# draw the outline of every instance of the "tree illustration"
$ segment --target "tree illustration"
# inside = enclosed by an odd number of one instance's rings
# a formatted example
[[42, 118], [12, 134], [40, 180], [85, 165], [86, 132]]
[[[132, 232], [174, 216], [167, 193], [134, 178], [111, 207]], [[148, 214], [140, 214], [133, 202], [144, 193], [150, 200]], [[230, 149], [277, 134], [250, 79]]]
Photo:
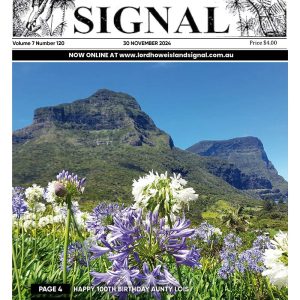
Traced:
[[[243, 0], [226, 0], [227, 4], [226, 8], [235, 15], [238, 13], [239, 21], [240, 24], [242, 21], [241, 13], [244, 9], [244, 7]], [[242, 30], [241, 32], [241, 37], [242, 35]]]
[[[62, 20], [61, 24], [64, 24], [65, 22], [65, 18], [66, 10], [69, 9], [73, 9], [75, 8], [75, 4], [74, 0], [57, 0], [54, 7], [62, 9]], [[64, 27], [62, 25], [61, 30], [61, 35]]]
[[245, 33], [248, 37], [250, 31], [257, 35], [264, 36], [286, 36], [286, 4], [285, 0], [226, 0], [227, 4], [226, 8], [234, 15], [238, 14], [239, 18], [238, 24], [238, 28], [241, 33], [242, 37]]
[[260, 11], [261, 11], [261, 15], [267, 20], [268, 26], [268, 31], [269, 35], [278, 35], [278, 31], [270, 14], [269, 10], [271, 6], [271, 0], [257, 0], [257, 6]]
[[[35, 37], [42, 36], [46, 32], [50, 33], [45, 29], [46, 24], [55, 13], [57, 9], [62, 9], [62, 21], [58, 24], [56, 24], [56, 28], [60, 28], [60, 35], [62, 35], [66, 26], [65, 17], [66, 9], [71, 8], [75, 8], [75, 0], [13, 0], [13, 32], [14, 36], [31, 36]], [[52, 25], [53, 19], [51, 19], [51, 27]]]
[[[64, 22], [63, 22], [58, 25], [52, 30], [52, 21], [51, 24], [51, 28], [49, 25], [45, 20], [41, 19], [41, 35], [44, 36], [51, 36], [56, 37], [61, 36], [63, 32], [65, 27]], [[52, 19], [53, 21], [53, 18]]]
[[14, 0], [13, 3], [13, 36], [18, 36], [22, 35], [22, 33], [25, 27], [25, 23], [23, 19], [24, 14], [28, 11], [30, 6], [28, 1], [26, 0]]
[[245, 5], [249, 12], [251, 12], [255, 17], [258, 20], [259, 28], [255, 31], [259, 34], [257, 35], [261, 35], [266, 36], [267, 34], [265, 30], [265, 27], [263, 23], [263, 19], [260, 11], [257, 5], [254, 1], [250, 0], [246, 0]]
[[272, 4], [269, 8], [269, 13], [270, 17], [274, 23], [277, 27], [277, 28], [282, 34], [284, 37], [286, 34], [286, 14], [287, 16], [286, 7], [286, 2], [283, 0], [278, 0], [277, 2]]
[[238, 27], [241, 32], [242, 36], [243, 35], [246, 33], [247, 36], [249, 36], [249, 32], [255, 30], [255, 19], [253, 18], [248, 19], [246, 16], [246, 19], [242, 19]]

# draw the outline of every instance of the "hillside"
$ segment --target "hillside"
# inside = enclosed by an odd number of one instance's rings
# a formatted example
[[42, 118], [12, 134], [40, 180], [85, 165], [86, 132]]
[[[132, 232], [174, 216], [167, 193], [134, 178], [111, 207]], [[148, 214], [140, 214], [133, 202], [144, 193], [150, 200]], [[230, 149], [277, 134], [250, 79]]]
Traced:
[[282, 199], [286, 200], [288, 193], [288, 185], [284, 178], [280, 176], [272, 163], [268, 158], [261, 141], [255, 137], [241, 137], [228, 140], [216, 141], [202, 141], [186, 149], [203, 157], [207, 157], [214, 158], [220, 162], [224, 162], [220, 164], [209, 162], [207, 169], [213, 174], [224, 179], [226, 181], [238, 189], [251, 191], [257, 194], [263, 199], [270, 199], [277, 200]]
[[162, 172], [180, 172], [189, 182], [200, 196], [199, 202], [195, 204], [195, 214], [204, 207], [220, 199], [224, 199], [233, 203], [237, 202], [250, 203], [254, 199], [243, 192], [236, 189], [220, 178], [210, 173], [206, 168], [211, 159], [176, 148], [171, 137], [157, 127], [149, 116], [143, 112], [135, 99], [127, 94], [114, 92], [107, 90], [100, 90], [88, 98], [51, 107], [39, 108], [35, 110], [33, 124], [25, 128], [13, 132], [13, 185], [20, 185], [27, 186], [33, 183], [37, 183], [44, 186], [62, 169], [69, 170], [87, 178], [87, 185], [83, 200], [88, 200], [97, 202], [105, 200], [114, 201], [121, 199], [126, 202], [131, 202], [131, 188], [132, 180], [151, 170]]

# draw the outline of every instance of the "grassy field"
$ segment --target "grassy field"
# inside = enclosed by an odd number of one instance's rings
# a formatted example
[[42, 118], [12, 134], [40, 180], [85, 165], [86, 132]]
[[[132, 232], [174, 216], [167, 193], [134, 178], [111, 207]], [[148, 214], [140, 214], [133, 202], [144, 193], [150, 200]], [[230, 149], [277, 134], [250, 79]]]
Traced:
[[[282, 270], [287, 271], [288, 256], [286, 235], [280, 231], [287, 231], [287, 205], [263, 202], [253, 202], [244, 207], [220, 199], [209, 205], [205, 205], [201, 213], [191, 210], [183, 211], [187, 201], [194, 201], [198, 196], [192, 188], [186, 188], [186, 182], [181, 177], [150, 174], [140, 179], [133, 184], [134, 207], [119, 203], [100, 202], [95, 208], [93, 201], [83, 202], [79, 205], [75, 200], [82, 197], [85, 181], [74, 174], [63, 172], [45, 189], [35, 185], [25, 189], [13, 188], [13, 299], [20, 300], [31, 299], [31, 284], [70, 284], [71, 292], [65, 299], [227, 299], [286, 300], [288, 293], [286, 277], [279, 281], [264, 273], [270, 269], [266, 260], [267, 252], [279, 248], [281, 254], [277, 261]], [[119, 286], [126, 290], [118, 291]], [[90, 291], [81, 291], [88, 287]], [[277, 245], [272, 239], [279, 241]]]
[[[182, 271], [183, 285], [189, 289], [184, 293], [184, 297], [180, 294], [166, 296], [166, 299], [240, 299], [246, 300], [261, 299], [287, 299], [287, 289], [279, 289], [271, 285], [267, 278], [250, 272], [243, 274], [236, 272], [229, 278], [225, 280], [218, 276], [218, 271], [221, 266], [220, 259], [216, 256], [209, 257], [207, 256], [201, 258], [201, 262], [202, 268], [192, 270], [185, 266]], [[63, 251], [63, 236], [64, 230], [61, 226], [60, 228], [40, 230], [36, 233], [36, 238], [33, 238], [32, 233], [14, 232], [14, 246], [16, 253], [16, 263], [19, 276], [19, 284], [21, 297], [18, 296], [18, 287], [16, 279], [16, 270], [14, 270], [13, 279], [13, 299], [30, 299], [30, 285], [33, 283], [62, 283], [62, 272], [60, 256]], [[90, 270], [94, 270], [98, 272], [105, 272], [111, 263], [107, 258], [103, 257], [99, 259], [92, 261], [88, 268], [75, 261], [69, 271], [68, 275], [67, 282], [71, 284], [72, 290], [76, 287], [81, 286], [90, 286], [91, 281]], [[75, 292], [70, 295], [70, 299], [111, 299], [115, 299], [112, 295], [95, 290], [91, 294], [86, 292], [85, 293]], [[129, 299], [154, 299], [151, 295], [143, 293], [142, 295], [130, 296]], [[77, 241], [80, 239], [73, 228], [71, 231], [71, 242]], [[244, 235], [244, 239], [254, 237], [250, 232], [248, 235]], [[170, 270], [175, 271], [174, 265]], [[83, 234], [87, 237], [87, 232]]]

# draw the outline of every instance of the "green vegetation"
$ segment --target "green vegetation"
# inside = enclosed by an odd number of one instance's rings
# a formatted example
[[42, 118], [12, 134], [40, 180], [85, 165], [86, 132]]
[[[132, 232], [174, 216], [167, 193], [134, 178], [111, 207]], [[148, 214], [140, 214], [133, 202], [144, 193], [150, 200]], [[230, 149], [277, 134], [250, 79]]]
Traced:
[[[222, 180], [207, 172], [203, 166], [206, 159], [176, 148], [170, 148], [167, 142], [168, 136], [164, 134], [153, 134], [151, 139], [155, 146], [148, 145], [136, 146], [119, 143], [119, 139], [122, 134], [121, 130], [109, 131], [88, 131], [54, 128], [49, 129], [40, 136], [23, 144], [15, 144], [13, 154], [13, 185], [29, 186], [32, 182], [45, 186], [50, 178], [54, 178], [58, 170], [67, 169], [89, 178], [86, 189], [84, 201], [88, 200], [96, 203], [107, 200], [116, 201], [120, 198], [125, 199], [131, 199], [131, 186], [133, 179], [151, 170], [163, 173], [166, 169], [170, 174], [181, 172], [200, 196], [201, 200], [192, 209], [195, 215], [199, 215], [199, 212], [219, 199], [225, 199], [233, 203], [255, 203], [255, 201], [242, 192], [235, 189]], [[101, 144], [98, 142], [108, 140], [113, 142]]]
[[[243, 207], [242, 211], [239, 211], [240, 208], [231, 204], [229, 201], [219, 200], [202, 212], [202, 218], [208, 220], [208, 222], [218, 227], [223, 227], [224, 216], [228, 218], [229, 217], [234, 217], [233, 215], [237, 215], [242, 221], [243, 219], [247, 220], [246, 225], [247, 230], [250, 231], [256, 229], [262, 231], [268, 231], [272, 236], [274, 233], [274, 231], [283, 230], [287, 231], [288, 217], [288, 208], [287, 204], [270, 202], [272, 206], [272, 209], [266, 208], [267, 205], [262, 201], [255, 203], [250, 204]], [[232, 229], [237, 225], [233, 223], [233, 226], [226, 226]]]
[[[252, 273], [246, 274], [236, 274], [227, 280], [221, 279], [217, 274], [220, 264], [215, 258], [201, 258], [202, 269], [191, 270], [185, 266], [182, 271], [183, 279], [183, 285], [189, 289], [184, 298], [193, 300], [204, 299], [226, 299], [261, 300], [278, 299], [283, 300], [287, 299], [287, 289], [280, 290], [270, 284], [266, 278]], [[48, 282], [60, 284], [62, 281], [62, 271], [60, 267], [60, 263], [59, 256], [63, 250], [63, 246], [62, 232], [57, 231], [49, 235], [45, 232], [40, 232], [37, 236], [37, 243], [39, 246], [37, 252], [33, 254], [33, 240], [28, 234], [20, 235], [14, 242], [14, 246], [18, 254], [17, 259], [17, 264], [19, 267], [22, 300], [30, 299], [30, 287], [31, 283], [43, 283]], [[68, 274], [67, 280], [71, 285], [72, 289], [76, 286], [89, 286], [89, 279], [88, 268], [75, 263]], [[111, 263], [103, 256], [101, 259], [95, 260], [90, 264], [90, 269], [99, 272], [105, 272], [106, 266]], [[92, 299], [117, 299], [107, 293], [99, 292], [96, 289], [91, 295]], [[72, 294], [72, 299], [86, 300], [90, 299], [90, 294], [77, 292]], [[140, 296], [130, 296], [129, 299], [154, 299], [153, 297], [144, 294]], [[16, 280], [14, 276], [14, 282], [13, 299], [18, 300]], [[71, 242], [77, 238], [73, 230], [71, 236]], [[178, 293], [176, 297], [172, 297], [167, 299], [183, 299]]]

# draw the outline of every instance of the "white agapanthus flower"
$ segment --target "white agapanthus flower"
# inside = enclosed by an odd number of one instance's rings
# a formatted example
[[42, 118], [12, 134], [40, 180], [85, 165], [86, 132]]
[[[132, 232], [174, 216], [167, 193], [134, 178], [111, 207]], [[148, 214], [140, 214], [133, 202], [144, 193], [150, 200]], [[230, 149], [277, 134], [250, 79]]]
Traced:
[[266, 269], [262, 274], [263, 276], [267, 276], [270, 280], [271, 283], [275, 285], [279, 288], [281, 288], [288, 285], [288, 237], [287, 233], [280, 232], [274, 236], [274, 240], [271, 241], [275, 249], [266, 249], [264, 255], [264, 262]]
[[36, 221], [37, 217], [35, 213], [28, 211], [26, 211], [22, 216], [20, 219], [22, 222], [22, 226], [25, 231], [35, 228], [37, 224], [36, 225]]
[[33, 186], [27, 188], [25, 191], [25, 195], [27, 200], [30, 204], [36, 202], [40, 201], [43, 198], [44, 190], [43, 188], [35, 184], [31, 185]]
[[23, 223], [23, 227], [26, 232], [28, 229], [35, 228], [36, 224], [35, 220], [32, 220], [28, 219], [30, 220], [25, 220]]
[[281, 231], [278, 232], [280, 233], [278, 233], [274, 236], [274, 240], [271, 241], [273, 245], [277, 248], [282, 250], [282, 251], [287, 253], [288, 251], [288, 237], [287, 233], [285, 233]]
[[76, 224], [77, 224], [79, 228], [84, 228], [86, 224], [87, 218], [88, 220], [88, 213], [84, 212], [80, 212], [82, 211], [78, 212], [75, 215]]
[[175, 174], [171, 177], [168, 177], [167, 172], [163, 174], [159, 174], [152, 171], [144, 177], [140, 177], [138, 180], [134, 180], [132, 187], [132, 193], [134, 197], [134, 208], [146, 208], [152, 211], [158, 211], [163, 216], [169, 214], [178, 213], [185, 206], [189, 206], [190, 201], [195, 201], [198, 197], [193, 188], [185, 188], [187, 181], [182, 178], [180, 174]]
[[36, 218], [36, 214], [35, 214], [31, 212], [28, 211], [23, 214], [21, 219], [25, 221], [28, 220], [35, 220]]
[[52, 203], [57, 201], [58, 202], [60, 200], [58, 196], [56, 194], [55, 185], [58, 183], [55, 181], [51, 181], [53, 182], [49, 182], [47, 187], [46, 190], [45, 194], [45, 198], [48, 203]]
[[50, 224], [53, 224], [53, 217], [52, 215], [49, 215], [42, 217], [39, 219], [38, 225], [41, 229], [42, 228]]
[[[67, 207], [66, 203], [58, 204], [54, 202], [52, 205], [54, 213], [53, 222], [56, 223], [64, 223], [67, 215]], [[76, 224], [80, 227], [84, 227], [85, 223], [88, 218], [88, 213], [80, 211], [79, 204], [77, 201], [72, 201], [72, 211], [74, 215], [76, 222]]]
[[37, 202], [38, 203], [34, 203], [33, 207], [33, 211], [35, 211], [37, 213], [43, 213], [46, 209], [46, 208], [45, 204]]
[[53, 217], [53, 223], [58, 223], [56, 224], [61, 223], [65, 223], [65, 217], [63, 215], [59, 214], [55, 215]]
[[218, 235], [222, 235], [222, 231], [218, 228], [214, 228], [213, 230], [213, 234]]

